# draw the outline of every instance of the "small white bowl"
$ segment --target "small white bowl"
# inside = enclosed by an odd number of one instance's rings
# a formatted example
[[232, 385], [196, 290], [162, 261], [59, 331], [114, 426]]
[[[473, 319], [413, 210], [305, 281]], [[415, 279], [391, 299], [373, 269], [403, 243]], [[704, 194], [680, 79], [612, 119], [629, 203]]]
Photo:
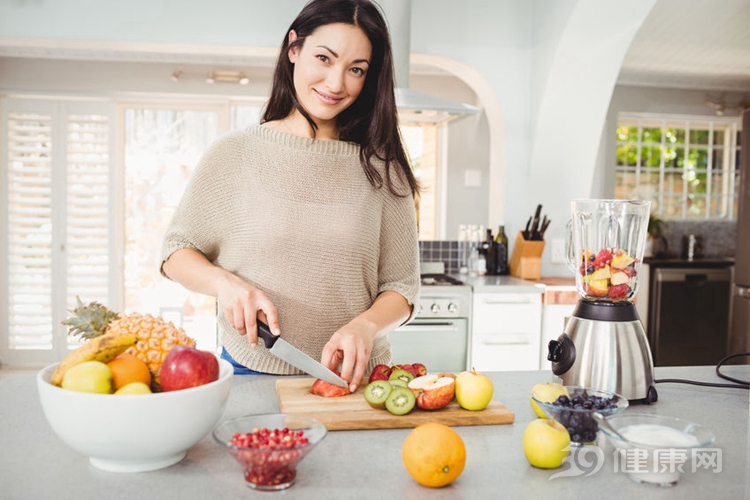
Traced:
[[37, 374], [37, 386], [42, 407], [48, 422], [59, 438], [74, 450], [89, 457], [90, 462], [95, 468], [115, 472], [138, 472], [156, 470], [170, 466], [182, 460], [189, 449], [210, 433], [223, 414], [232, 383], [233, 368], [227, 360], [219, 359], [220, 372], [218, 380], [201, 386], [177, 391], [140, 395], [118, 395], [85, 393], [63, 389], [50, 383], [51, 377], [58, 363], [46, 367]]
[[712, 444], [716, 438], [710, 430], [698, 424], [685, 420], [664, 416], [648, 414], [633, 414], [623, 413], [608, 417], [607, 422], [625, 439], [624, 441], [602, 425], [601, 430], [617, 450], [620, 467], [633, 481], [667, 487], [677, 484], [682, 472], [691, 469], [692, 449], [706, 447]]

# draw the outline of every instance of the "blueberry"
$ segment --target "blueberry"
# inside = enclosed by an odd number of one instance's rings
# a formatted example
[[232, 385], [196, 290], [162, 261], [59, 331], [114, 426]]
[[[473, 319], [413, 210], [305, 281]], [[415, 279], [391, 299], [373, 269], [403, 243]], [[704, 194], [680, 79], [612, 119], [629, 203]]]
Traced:
[[581, 435], [576, 433], [571, 435], [571, 441], [576, 442], [581, 442]]
[[583, 399], [580, 395], [576, 394], [571, 399], [571, 401], [573, 404], [574, 405], [578, 404], [582, 404], [583, 400]]

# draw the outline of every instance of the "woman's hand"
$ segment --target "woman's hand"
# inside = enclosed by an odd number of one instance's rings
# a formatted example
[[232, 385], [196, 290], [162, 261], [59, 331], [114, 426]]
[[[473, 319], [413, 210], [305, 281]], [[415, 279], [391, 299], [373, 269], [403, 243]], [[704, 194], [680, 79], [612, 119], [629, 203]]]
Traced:
[[225, 316], [230, 325], [242, 335], [247, 335], [248, 342], [254, 347], [258, 342], [257, 329], [257, 318], [266, 323], [273, 334], [278, 336], [280, 332], [277, 313], [275, 306], [261, 290], [233, 275], [228, 275], [219, 280], [216, 287], [217, 293], [217, 300], [219, 309]]
[[250, 345], [257, 345], [257, 318], [265, 322], [273, 334], [278, 336], [280, 332], [277, 313], [275, 306], [262, 291], [230, 272], [208, 261], [202, 253], [193, 249], [184, 248], [174, 252], [163, 264], [165, 274], [192, 291], [216, 297], [219, 309], [225, 316], [230, 324], [242, 335], [247, 335]]
[[341, 363], [341, 378], [350, 382], [350, 391], [354, 392], [360, 384], [367, 368], [375, 339], [386, 334], [399, 326], [409, 317], [412, 307], [403, 296], [394, 291], [386, 290], [377, 296], [371, 307], [334, 333], [322, 350], [321, 363], [332, 370], [337, 370]]
[[332, 370], [338, 370], [341, 363], [341, 378], [348, 381], [350, 391], [355, 392], [365, 374], [372, 350], [374, 340], [378, 333], [378, 326], [361, 317], [358, 317], [337, 331], [331, 338], [324, 347], [320, 362]]

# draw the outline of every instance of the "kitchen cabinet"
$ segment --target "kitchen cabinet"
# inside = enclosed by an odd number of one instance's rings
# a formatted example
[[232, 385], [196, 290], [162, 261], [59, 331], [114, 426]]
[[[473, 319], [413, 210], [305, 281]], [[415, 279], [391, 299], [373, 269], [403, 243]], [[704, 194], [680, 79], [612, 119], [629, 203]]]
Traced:
[[487, 292], [474, 292], [473, 304], [472, 349], [471, 353], [472, 367], [480, 371], [497, 371], [538, 370], [540, 366], [542, 303], [540, 292], [523, 293], [511, 291], [507, 293]]

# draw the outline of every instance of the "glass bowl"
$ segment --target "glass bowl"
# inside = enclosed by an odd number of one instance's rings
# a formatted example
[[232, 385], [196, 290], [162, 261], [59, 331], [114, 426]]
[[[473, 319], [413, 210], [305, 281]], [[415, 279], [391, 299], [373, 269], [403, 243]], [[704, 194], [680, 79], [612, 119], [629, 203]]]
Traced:
[[[536, 392], [532, 393], [531, 397], [550, 419], [554, 419], [566, 427], [569, 433], [572, 446], [580, 446], [596, 442], [599, 425], [593, 417], [593, 412], [598, 412], [606, 417], [621, 411], [628, 407], [629, 403], [626, 398], [613, 392], [593, 389], [576, 386], [565, 386], [569, 396], [559, 396], [555, 402], [548, 402], [538, 399]], [[608, 401], [607, 407], [601, 409], [596, 405], [602, 401]], [[571, 406], [562, 406], [569, 403]]]
[[[319, 444], [327, 433], [326, 427], [314, 418], [287, 414], [264, 414], [243, 416], [224, 421], [213, 432], [214, 439], [228, 451], [243, 467], [246, 485], [254, 489], [275, 491], [290, 488], [296, 477], [296, 468], [303, 458]], [[253, 440], [241, 438], [250, 434], [258, 439]]]
[[712, 444], [715, 438], [712, 432], [704, 426], [689, 421], [666, 416], [646, 414], [622, 414], [608, 417], [607, 421], [624, 440], [603, 426], [602, 431], [607, 440], [612, 443], [617, 450], [615, 457], [617, 469], [627, 473], [630, 478], [636, 482], [652, 484], [664, 487], [671, 487], [677, 483], [683, 471], [692, 469], [689, 460], [696, 460], [694, 449], [703, 448]]

